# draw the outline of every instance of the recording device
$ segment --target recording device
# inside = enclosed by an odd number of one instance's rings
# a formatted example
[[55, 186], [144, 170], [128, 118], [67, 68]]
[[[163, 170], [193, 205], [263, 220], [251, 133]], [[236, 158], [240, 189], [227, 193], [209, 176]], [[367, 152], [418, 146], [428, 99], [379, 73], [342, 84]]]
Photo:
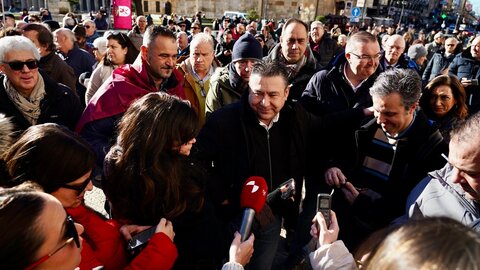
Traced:
[[326, 222], [327, 227], [329, 227], [331, 222], [330, 210], [331, 208], [331, 195], [333, 195], [333, 189], [331, 194], [323, 193], [319, 193], [317, 196], [317, 212], [321, 212]]
[[129, 240], [127, 244], [127, 250], [131, 251], [147, 244], [150, 238], [154, 235], [156, 230], [156, 226], [153, 226], [149, 228], [131, 237], [133, 238]]
[[250, 236], [253, 219], [256, 213], [260, 212], [264, 206], [268, 192], [267, 184], [263, 177], [255, 176], [250, 176], [246, 181], [242, 189], [240, 201], [240, 207], [245, 208], [243, 216], [240, 230], [241, 238], [241, 242], [244, 242]]
[[472, 85], [479, 85], [478, 79], [471, 79], [470, 81]]
[[281, 184], [280, 186], [273, 191], [269, 193], [267, 197], [267, 201], [269, 205], [274, 204], [274, 201], [279, 197], [284, 200], [288, 199], [294, 195], [295, 193], [295, 182], [293, 178], [290, 178], [290, 179]]

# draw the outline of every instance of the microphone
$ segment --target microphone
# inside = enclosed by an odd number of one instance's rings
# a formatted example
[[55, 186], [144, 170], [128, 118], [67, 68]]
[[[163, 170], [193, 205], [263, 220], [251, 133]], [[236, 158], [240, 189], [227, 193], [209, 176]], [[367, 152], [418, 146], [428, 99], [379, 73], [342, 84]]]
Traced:
[[250, 176], [246, 181], [243, 187], [240, 200], [240, 207], [245, 208], [243, 216], [240, 230], [241, 238], [241, 242], [244, 242], [250, 236], [254, 215], [262, 210], [264, 206], [268, 192], [268, 188], [266, 182], [264, 178], [259, 176]]

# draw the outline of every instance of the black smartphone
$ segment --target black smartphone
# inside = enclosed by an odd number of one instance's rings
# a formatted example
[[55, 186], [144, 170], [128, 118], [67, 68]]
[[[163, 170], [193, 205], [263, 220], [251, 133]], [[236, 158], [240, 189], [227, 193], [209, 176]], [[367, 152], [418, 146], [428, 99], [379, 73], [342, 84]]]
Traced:
[[147, 244], [147, 243], [151, 237], [155, 234], [156, 226], [153, 226], [149, 228], [131, 237], [133, 238], [129, 240], [127, 244], [127, 250], [129, 250], [130, 251]]
[[321, 212], [326, 222], [327, 227], [329, 227], [331, 222], [330, 212], [331, 206], [331, 195], [326, 193], [319, 193], [317, 196], [317, 212]]

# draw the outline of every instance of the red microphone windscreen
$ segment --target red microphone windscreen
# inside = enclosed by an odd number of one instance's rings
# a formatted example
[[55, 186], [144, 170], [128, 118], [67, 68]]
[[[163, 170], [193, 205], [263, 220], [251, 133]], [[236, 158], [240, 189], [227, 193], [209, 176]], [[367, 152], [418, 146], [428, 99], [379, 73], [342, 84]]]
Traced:
[[266, 182], [264, 178], [259, 176], [250, 176], [246, 181], [243, 187], [240, 200], [240, 204], [242, 208], [250, 208], [254, 209], [256, 213], [259, 213], [262, 209], [265, 203], [268, 192], [268, 188]]

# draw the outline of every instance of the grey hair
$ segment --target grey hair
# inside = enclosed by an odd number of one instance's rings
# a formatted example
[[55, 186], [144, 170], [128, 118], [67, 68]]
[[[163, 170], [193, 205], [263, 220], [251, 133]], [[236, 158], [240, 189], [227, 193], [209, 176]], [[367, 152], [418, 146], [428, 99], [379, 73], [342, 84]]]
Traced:
[[94, 21], [90, 19], [86, 19], [83, 21], [83, 25], [86, 25], [88, 23], [93, 24], [93, 26], [96, 26]]
[[253, 65], [252, 69], [251, 74], [256, 74], [262, 77], [271, 77], [280, 76], [283, 80], [286, 87], [288, 84], [288, 71], [287, 67], [283, 64], [275, 61], [263, 62], [265, 61], [258, 61]]
[[[479, 138], [480, 130], [480, 112], [478, 112], [473, 115], [465, 120], [457, 122], [457, 123], [454, 127], [450, 133], [451, 141], [458, 142], [473, 142]], [[478, 147], [478, 140], [476, 144], [472, 144], [472, 147]]]
[[345, 50], [346, 54], [352, 52], [357, 48], [359, 43], [371, 43], [373, 42], [378, 44], [378, 41], [374, 35], [365, 31], [359, 31], [354, 34], [348, 38], [347, 43]]
[[397, 93], [401, 96], [403, 105], [407, 110], [411, 108], [414, 104], [418, 103], [421, 95], [422, 87], [421, 80], [417, 72], [411, 69], [399, 69], [395, 68], [393, 69], [389, 69], [379, 75], [373, 85], [370, 89], [370, 95], [375, 96], [384, 97], [393, 93]]
[[75, 35], [73, 31], [67, 28], [59, 28], [53, 32], [54, 36], [56, 33], [62, 33], [60, 34], [64, 35], [74, 43], [77, 41]]
[[183, 35], [187, 36], [188, 37], [187, 33], [185, 31], [181, 31], [177, 33], [176, 36], [177, 38]]
[[37, 48], [33, 42], [29, 39], [23, 36], [7, 36], [0, 39], [0, 62], [4, 62], [5, 55], [10, 52], [13, 51], [30, 51], [33, 53], [34, 57], [37, 61], [41, 58], [40, 54]]
[[62, 20], [63, 26], [63, 27], [72, 26], [76, 23], [75, 22], [73, 18], [65, 16]]
[[213, 47], [214, 45], [212, 36], [206, 33], [203, 33], [203, 32], [194, 36], [191, 42], [190, 43], [190, 52], [193, 53], [195, 49], [198, 44], [209, 44], [209, 45], [213, 51], [214, 48]]

